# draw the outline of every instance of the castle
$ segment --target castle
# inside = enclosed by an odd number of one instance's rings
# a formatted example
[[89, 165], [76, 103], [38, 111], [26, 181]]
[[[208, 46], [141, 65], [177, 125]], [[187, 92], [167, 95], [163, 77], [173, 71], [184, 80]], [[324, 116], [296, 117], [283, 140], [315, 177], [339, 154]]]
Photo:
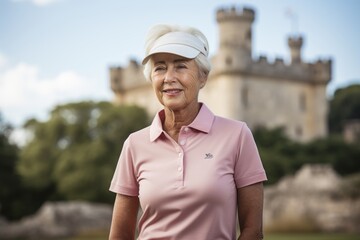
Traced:
[[[315, 138], [327, 136], [327, 115], [328, 105], [326, 95], [326, 86], [331, 78], [331, 60], [318, 60], [312, 63], [303, 62], [301, 55], [301, 49], [303, 42], [303, 36], [289, 36], [288, 43], [291, 59], [291, 63], [285, 63], [283, 59], [277, 58], [273, 62], [269, 62], [265, 56], [260, 56], [253, 60], [252, 55], [252, 25], [255, 18], [255, 11], [248, 8], [238, 9], [234, 7], [218, 9], [216, 15], [219, 31], [219, 46], [216, 54], [211, 57], [212, 67], [207, 84], [200, 92], [199, 100], [207, 104], [215, 114], [229, 118], [245, 121], [251, 129], [262, 126], [268, 128], [283, 127], [287, 135], [294, 140], [305, 142]], [[161, 107], [153, 92], [151, 85], [145, 79], [142, 72], [143, 68], [136, 60], [130, 60], [128, 67], [110, 67], [110, 83], [115, 96], [115, 102], [119, 104], [136, 104], [147, 109], [150, 114], [154, 115]]]

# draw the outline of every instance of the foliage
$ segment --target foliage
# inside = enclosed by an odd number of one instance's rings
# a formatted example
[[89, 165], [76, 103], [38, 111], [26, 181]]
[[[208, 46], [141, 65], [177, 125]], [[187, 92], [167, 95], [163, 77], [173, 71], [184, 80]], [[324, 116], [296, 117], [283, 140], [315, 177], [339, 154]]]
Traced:
[[271, 130], [263, 128], [259, 128], [254, 131], [254, 137], [257, 143], [264, 167], [266, 170], [268, 176], [268, 180], [267, 184], [272, 184], [276, 182], [281, 178], [286, 175], [294, 173], [298, 169], [300, 168], [302, 160], [304, 157], [303, 150], [304, 146], [301, 144], [291, 140], [285, 135], [282, 128], [276, 128]]
[[330, 137], [319, 139], [314, 140], [305, 145], [304, 153], [307, 158], [303, 163], [327, 163], [331, 164], [338, 173], [342, 175], [347, 175], [355, 173], [360, 172], [360, 147], [359, 143], [349, 143], [345, 142], [343, 138], [335, 136], [328, 136]]
[[33, 138], [21, 151], [18, 169], [24, 180], [25, 184], [35, 189], [47, 192], [50, 199], [79, 200], [84, 200], [102, 202], [113, 202], [113, 194], [109, 193], [108, 189], [122, 145], [129, 134], [143, 127], [149, 123], [145, 110], [134, 106], [115, 106], [107, 102], [96, 103], [92, 102], [81, 102], [58, 106], [51, 112], [50, 120], [44, 122], [40, 122], [34, 119], [28, 121], [25, 125], [26, 129], [32, 133]]
[[354, 119], [360, 119], [360, 84], [355, 84], [347, 87], [338, 89], [334, 94], [333, 98], [330, 102], [330, 109], [328, 119], [330, 133], [341, 133], [343, 129], [344, 124], [349, 120]]
[[16, 166], [18, 162], [19, 158], [18, 154], [19, 150], [17, 146], [10, 142], [10, 136], [12, 132], [13, 128], [10, 124], [3, 122], [0, 116], [0, 215], [10, 220], [18, 219], [25, 215], [32, 213], [38, 206], [35, 201], [31, 201], [34, 203], [30, 206], [27, 205], [30, 199], [38, 198], [40, 196], [35, 194], [37, 192], [31, 192], [28, 188], [24, 187], [21, 181], [21, 177], [19, 175], [16, 170]]
[[10, 143], [9, 138], [12, 128], [9, 124], [4, 123], [0, 116], [0, 119], [0, 174], [0, 214], [9, 218], [13, 218], [12, 214], [14, 207], [13, 200], [16, 199], [15, 196], [19, 190], [19, 179], [15, 172], [15, 166], [18, 159], [17, 150], [16, 145]]
[[349, 144], [339, 137], [331, 136], [327, 138], [317, 139], [307, 143], [301, 143], [293, 141], [286, 137], [281, 128], [269, 130], [262, 128], [258, 128], [253, 133], [258, 146], [261, 157], [269, 179], [267, 184], [271, 184], [275, 183], [284, 176], [295, 173], [302, 165], [319, 163], [326, 164], [331, 164], [333, 167], [339, 174], [346, 175], [360, 172], [360, 148], [359, 144]]

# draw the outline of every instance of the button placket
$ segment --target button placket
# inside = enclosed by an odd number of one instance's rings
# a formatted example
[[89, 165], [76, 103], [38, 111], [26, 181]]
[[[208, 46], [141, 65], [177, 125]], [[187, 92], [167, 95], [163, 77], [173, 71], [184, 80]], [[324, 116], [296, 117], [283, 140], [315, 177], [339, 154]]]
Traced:
[[190, 128], [188, 127], [183, 127], [179, 137], [179, 143], [182, 147], [183, 146], [186, 144], [189, 131], [190, 131]]
[[184, 186], [183, 185], [183, 181], [184, 183], [183, 176], [184, 176], [183, 173], [183, 164], [184, 154], [182, 149], [180, 147], [179, 149], [178, 153], [177, 168], [177, 173], [178, 185], [177, 183], [178, 187]]
[[187, 138], [188, 138], [190, 132], [190, 128], [188, 127], [183, 127], [180, 133], [179, 138], [178, 145], [176, 148], [176, 149], [178, 153], [178, 157], [177, 170], [176, 168], [177, 174], [177, 182], [178, 182], [177, 186], [180, 187], [184, 186], [184, 149], [186, 148], [185, 146], [187, 142]]

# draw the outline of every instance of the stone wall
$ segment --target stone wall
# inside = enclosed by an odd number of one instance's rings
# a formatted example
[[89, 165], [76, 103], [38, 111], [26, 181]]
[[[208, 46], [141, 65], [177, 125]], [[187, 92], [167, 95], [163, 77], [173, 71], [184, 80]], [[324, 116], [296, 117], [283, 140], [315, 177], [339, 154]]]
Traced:
[[110, 227], [112, 212], [112, 207], [108, 205], [82, 202], [49, 202], [44, 204], [36, 215], [25, 218], [19, 222], [9, 223], [4, 220], [0, 221], [0, 239], [43, 239], [67, 237], [85, 232], [90, 232], [103, 231], [108, 232]]
[[266, 232], [302, 232], [311, 231], [334, 232], [360, 232], [359, 226], [360, 224], [360, 197], [356, 198], [349, 196], [341, 190], [344, 184], [344, 180], [337, 175], [329, 165], [306, 165], [293, 176], [286, 177], [276, 185], [265, 189], [264, 220], [264, 227]]

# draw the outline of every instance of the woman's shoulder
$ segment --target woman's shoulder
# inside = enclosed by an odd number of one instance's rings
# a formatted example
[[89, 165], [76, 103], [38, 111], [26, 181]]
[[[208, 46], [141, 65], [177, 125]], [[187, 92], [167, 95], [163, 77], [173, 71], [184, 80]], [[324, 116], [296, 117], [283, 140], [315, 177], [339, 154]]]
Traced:
[[216, 135], [219, 134], [229, 135], [243, 139], [253, 138], [253, 134], [252, 131], [246, 122], [238, 120], [216, 116], [215, 119], [213, 126], [213, 130]]
[[146, 126], [148, 127], [145, 127], [139, 130], [133, 132], [129, 134], [128, 139], [128, 140], [132, 140], [145, 139], [147, 137], [149, 140], [150, 132], [150, 126]]
[[242, 128], [246, 127], [247, 129], [247, 125], [246, 122], [238, 120], [227, 118], [219, 116], [215, 116], [215, 120], [214, 122], [217, 127], [221, 127], [238, 128]]

